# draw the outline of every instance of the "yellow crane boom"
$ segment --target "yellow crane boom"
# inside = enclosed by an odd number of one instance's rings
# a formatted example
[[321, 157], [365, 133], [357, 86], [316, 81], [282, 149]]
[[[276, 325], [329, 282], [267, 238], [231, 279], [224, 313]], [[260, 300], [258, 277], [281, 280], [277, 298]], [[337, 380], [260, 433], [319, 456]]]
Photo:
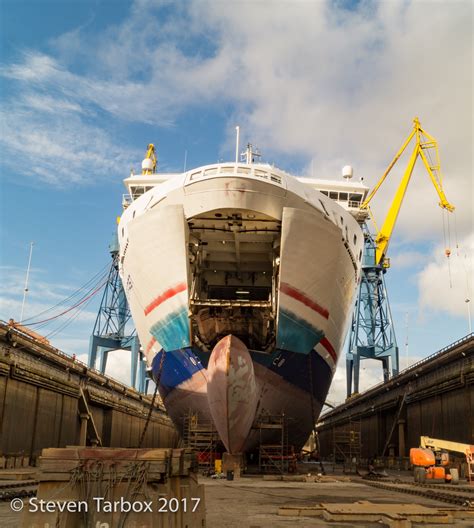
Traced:
[[474, 453], [474, 446], [472, 445], [456, 442], [432, 438], [427, 436], [420, 436], [420, 448], [429, 448], [436, 451], [440, 450], [444, 450], [464, 454], [464, 455]]
[[[444, 193], [442, 185], [442, 178], [437, 140], [422, 128], [418, 118], [413, 119], [414, 126], [412, 131], [399, 150], [382, 176], [361, 206], [362, 209], [367, 209], [372, 219], [374, 219], [369, 204], [392, 169], [414, 137], [416, 138], [414, 147], [407, 167], [395, 195], [383, 224], [379, 231], [376, 224], [377, 233], [375, 240], [376, 250], [375, 263], [380, 264], [384, 260], [396, 221], [418, 156], [420, 156], [440, 199], [439, 206], [450, 212], [454, 211], [454, 206], [449, 203]], [[434, 153], [434, 161], [430, 159], [430, 151]]]
[[144, 160], [142, 164], [142, 174], [152, 174], [156, 173], [157, 158], [154, 144], [151, 143], [147, 145], [147, 151]]

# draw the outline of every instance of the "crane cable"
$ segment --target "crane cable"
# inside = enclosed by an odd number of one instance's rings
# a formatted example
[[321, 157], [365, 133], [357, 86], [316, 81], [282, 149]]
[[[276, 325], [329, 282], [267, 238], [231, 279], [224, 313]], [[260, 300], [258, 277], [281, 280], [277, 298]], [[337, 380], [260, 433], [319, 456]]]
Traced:
[[23, 326], [28, 326], [28, 324], [24, 324], [28, 321], [33, 320], [65, 304], [75, 298], [84, 291], [89, 291], [86, 289], [90, 288], [91, 283], [95, 284], [94, 285], [103, 280], [110, 267], [108, 263], [103, 267], [92, 277], [84, 284], [70, 295], [64, 299], [63, 299], [54, 305], [38, 313], [23, 320]]
[[82, 298], [69, 308], [54, 316], [52, 316], [41, 321], [32, 322], [24, 326], [28, 327], [31, 326], [41, 325], [56, 319], [67, 313], [80, 306], [99, 292], [102, 288], [107, 282], [108, 276], [98, 285], [94, 285], [87, 293], [87, 295]]
[[[446, 220], [445, 215], [449, 214], [443, 209], [442, 209], [443, 233], [444, 242], [445, 250], [445, 254], [447, 258], [448, 270], [449, 281], [450, 289], [452, 289], [452, 281], [450, 261], [450, 256], [451, 252], [450, 247], [450, 237], [449, 220], [449, 216]], [[447, 222], [447, 227], [445, 226]]]

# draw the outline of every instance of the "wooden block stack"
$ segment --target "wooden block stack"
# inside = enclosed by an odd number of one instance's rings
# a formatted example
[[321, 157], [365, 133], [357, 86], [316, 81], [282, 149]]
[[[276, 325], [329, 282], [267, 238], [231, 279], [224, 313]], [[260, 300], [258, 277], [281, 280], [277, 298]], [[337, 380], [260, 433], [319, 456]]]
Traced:
[[[68, 528], [96, 527], [105, 528], [125, 527], [156, 528], [205, 528], [205, 507], [203, 486], [197, 483], [197, 465], [195, 456], [190, 449], [129, 449], [69, 447], [62, 449], [44, 449], [40, 458], [39, 488], [36, 500], [26, 499], [22, 523], [23, 528], [43, 527], [47, 525]], [[48, 504], [50, 511], [32, 511], [40, 506], [40, 500]]]

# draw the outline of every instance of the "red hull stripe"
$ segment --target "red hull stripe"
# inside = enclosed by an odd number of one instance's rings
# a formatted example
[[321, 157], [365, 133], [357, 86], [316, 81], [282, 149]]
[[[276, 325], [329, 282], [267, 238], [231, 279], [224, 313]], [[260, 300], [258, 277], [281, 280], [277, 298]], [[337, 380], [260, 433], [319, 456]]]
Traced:
[[336, 364], [337, 362], [337, 355], [333, 347], [329, 341], [326, 337], [323, 337], [320, 341], [320, 343], [327, 351], [330, 355], [334, 361]]
[[164, 292], [152, 301], [144, 310], [144, 314], [147, 315], [163, 303], [171, 298], [187, 289], [187, 285], [183, 282], [184, 283], [180, 283]]
[[288, 284], [281, 282], [280, 285], [280, 291], [300, 302], [314, 311], [318, 313], [326, 319], [330, 318], [328, 310], [318, 304], [314, 301], [308, 298], [304, 293]]
[[147, 346], [146, 351], [148, 353], [156, 342], [156, 339], [153, 337], [152, 337]]

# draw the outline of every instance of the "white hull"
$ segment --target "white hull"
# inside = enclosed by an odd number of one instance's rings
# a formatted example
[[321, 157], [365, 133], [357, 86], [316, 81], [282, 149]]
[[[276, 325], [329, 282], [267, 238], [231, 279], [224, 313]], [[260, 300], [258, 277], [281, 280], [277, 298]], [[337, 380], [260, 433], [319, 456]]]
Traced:
[[[363, 236], [358, 224], [349, 213], [326, 197], [276, 169], [255, 165], [243, 175], [236, 164], [228, 167], [219, 166], [206, 177], [206, 168], [179, 175], [144, 194], [125, 210], [119, 225], [120, 271], [135, 324], [149, 365], [156, 367], [156, 355], [162, 348], [171, 355], [161, 394], [172, 418], [179, 425], [184, 414], [191, 409], [209, 416], [207, 359], [216, 342], [227, 334], [238, 335], [252, 352], [258, 403], [255, 417], [284, 412], [293, 420], [298, 444], [305, 441], [314, 414], [318, 416], [333, 375], [346, 331], [360, 269]], [[305, 359], [315, 379], [297, 381], [305, 375]], [[254, 444], [256, 439], [249, 433], [245, 449]]]

